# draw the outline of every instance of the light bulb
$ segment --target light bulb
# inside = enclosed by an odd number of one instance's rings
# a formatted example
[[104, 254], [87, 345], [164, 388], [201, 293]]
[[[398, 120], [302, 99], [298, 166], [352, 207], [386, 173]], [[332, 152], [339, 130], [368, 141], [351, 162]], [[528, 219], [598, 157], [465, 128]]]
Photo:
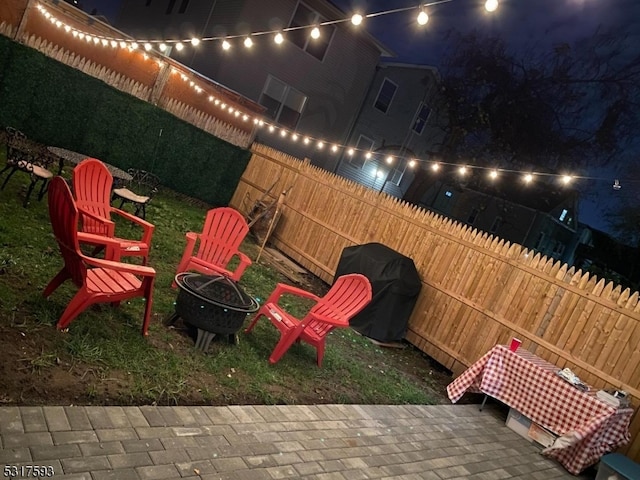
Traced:
[[252, 47], [253, 43], [252, 39], [249, 37], [247, 37], [244, 41], [244, 43], [245, 47], [250, 48]]
[[310, 34], [313, 39], [318, 39], [320, 36], [320, 31], [318, 27], [314, 27], [311, 32], [311, 34]]
[[493, 12], [497, 9], [499, 4], [498, 0], [486, 0], [485, 5], [485, 9], [489, 12]]
[[332, 144], [331, 151], [333, 152], [337, 152], [338, 148], [338, 146], [334, 144], [333, 146]]
[[347, 153], [349, 154], [347, 155], [353, 156], [354, 154], [354, 149], [352, 148], [350, 148]]
[[569, 175], [565, 175], [562, 177], [562, 181], [565, 185], [570, 183], [573, 179], [573, 177]]
[[322, 149], [324, 147], [324, 143], [322, 141], [318, 141], [317, 146], [318, 149]]
[[393, 162], [393, 158], [392, 156], [388, 156], [386, 159], [386, 161], [389, 165], [390, 164]]
[[372, 155], [372, 153], [371, 152], [367, 152], [365, 155], [366, 160], [367, 159], [370, 159]]
[[467, 168], [464, 166], [463, 166], [458, 169], [460, 170], [458, 170], [461, 175], [465, 175], [467, 172]]
[[223, 50], [229, 50], [231, 46], [231, 44], [226, 40], [225, 39], [222, 43], [222, 46]]
[[524, 177], [524, 181], [527, 183], [529, 183], [533, 181], [533, 175], [531, 174], [526, 174]]
[[419, 25], [425, 25], [428, 23], [429, 19], [429, 18], [428, 14], [424, 11], [423, 10], [418, 14], [417, 21]]
[[298, 140], [298, 135], [294, 133], [295, 134], [292, 134], [291, 138], [294, 142]]
[[433, 171], [438, 171], [440, 168], [440, 164], [438, 163], [433, 163], [431, 167]]
[[412, 159], [408, 164], [410, 168], [414, 168], [415, 167], [417, 162], [415, 162], [417, 161]]
[[197, 38], [195, 38], [195, 37], [191, 39], [191, 43], [194, 47], [195, 46], [199, 45], [201, 40]]
[[274, 42], [277, 44], [282, 44], [284, 39], [282, 33], [277, 33], [274, 37]]
[[275, 127], [273, 125], [269, 125], [269, 128], [268, 129], [270, 133], [273, 133], [275, 131]]
[[496, 179], [498, 176], [498, 171], [496, 170], [492, 170], [489, 175], [491, 179]]
[[134, 42], [132, 43], [131, 44], [131, 48], [135, 50], [136, 49], [138, 49], [138, 43]]
[[286, 130], [282, 129], [281, 128], [280, 134], [282, 137], [286, 137], [287, 133]]
[[[152, 49], [152, 45], [149, 43], [145, 43], [144, 48], [146, 51], [150, 51]], [[122, 41], [120, 46], [123, 48], [122, 45], [124, 42], [123, 43]]]
[[181, 42], [177, 42], [175, 46], [176, 50], [181, 51], [183, 50], [184, 46]]
[[303, 144], [308, 144], [310, 143], [310, 139], [307, 137], [305, 137], [303, 141], [305, 143]]
[[160, 51], [163, 52], [167, 49], [167, 45], [165, 43], [161, 43], [159, 46]]
[[361, 24], [363, 20], [363, 16], [360, 14], [354, 14], [351, 19], [352, 24], [357, 26]]

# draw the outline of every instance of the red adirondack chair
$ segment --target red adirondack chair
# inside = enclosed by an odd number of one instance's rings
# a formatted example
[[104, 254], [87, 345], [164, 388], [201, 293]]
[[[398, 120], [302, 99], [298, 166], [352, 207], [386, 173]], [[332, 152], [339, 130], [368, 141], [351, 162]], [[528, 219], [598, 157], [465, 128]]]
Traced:
[[[143, 260], [143, 265], [147, 263], [154, 225], [136, 216], [110, 205], [111, 193], [113, 178], [110, 172], [100, 160], [88, 158], [84, 160], [73, 169], [73, 187], [77, 207], [80, 212], [81, 226], [81, 232], [109, 237], [118, 242], [119, 247], [114, 249], [115, 256], [113, 260], [119, 260], [121, 256], [140, 256]], [[115, 232], [115, 224], [111, 219], [111, 214], [116, 214], [142, 227], [143, 232], [141, 240], [135, 240], [116, 237]], [[84, 243], [92, 243], [81, 235], [80, 240]]]
[[[152, 297], [155, 274], [155, 270], [149, 267], [105, 260], [86, 256], [80, 251], [77, 228], [79, 213], [68, 186], [62, 177], [55, 177], [50, 184], [48, 192], [48, 200], [50, 221], [64, 261], [64, 267], [49, 283], [43, 293], [44, 298], [50, 296], [64, 281], [71, 279], [79, 289], [56, 324], [58, 329], [64, 329], [82, 312], [91, 305], [97, 303], [117, 303], [123, 300], [140, 296], [146, 300], [142, 334], [147, 335], [152, 305]], [[95, 244], [104, 244], [108, 247], [118, 248], [119, 244], [111, 239], [90, 234], [84, 236]]]
[[[239, 251], [239, 247], [249, 230], [246, 220], [237, 210], [229, 207], [222, 207], [208, 210], [202, 233], [186, 232], [187, 243], [176, 273], [180, 273], [192, 270], [205, 274], [218, 273], [228, 276], [235, 281], [239, 281], [245, 270], [252, 262], [245, 254]], [[234, 271], [229, 270], [229, 263], [236, 254], [240, 261]], [[194, 250], [198, 239], [199, 244], [196, 254]]]
[[[246, 334], [252, 330], [262, 314], [270, 319], [280, 332], [280, 339], [272, 353], [269, 359], [270, 363], [276, 363], [294, 342], [301, 340], [310, 344], [317, 349], [317, 365], [321, 366], [324, 354], [326, 337], [335, 327], [348, 327], [350, 319], [355, 315], [371, 301], [372, 293], [370, 282], [363, 274], [347, 274], [337, 278], [334, 284], [324, 297], [320, 298], [314, 294], [298, 288], [284, 284], [278, 284], [245, 331]], [[278, 303], [282, 294], [292, 294], [317, 301], [304, 318], [300, 320], [287, 312]]]

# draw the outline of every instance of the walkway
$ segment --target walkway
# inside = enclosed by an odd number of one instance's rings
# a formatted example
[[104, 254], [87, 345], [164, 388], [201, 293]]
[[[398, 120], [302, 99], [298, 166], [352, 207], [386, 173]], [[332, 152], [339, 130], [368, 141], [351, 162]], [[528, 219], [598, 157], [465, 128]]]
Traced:
[[311, 406], [137, 407], [0, 407], [0, 466], [51, 466], [56, 480], [86, 480], [225, 479], [250, 480], [294, 478], [337, 480], [351, 480], [380, 478], [441, 480], [446, 479], [577, 479], [562, 468], [559, 464], [540, 455], [538, 448], [504, 426], [504, 415], [488, 405], [481, 413], [476, 405], [409, 406], [316, 405]]

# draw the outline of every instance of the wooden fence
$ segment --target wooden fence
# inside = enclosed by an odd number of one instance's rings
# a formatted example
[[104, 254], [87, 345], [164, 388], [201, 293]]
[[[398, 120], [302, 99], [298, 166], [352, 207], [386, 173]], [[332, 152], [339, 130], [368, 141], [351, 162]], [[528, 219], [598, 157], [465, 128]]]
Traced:
[[[276, 247], [323, 280], [331, 283], [343, 248], [357, 244], [379, 242], [413, 259], [422, 280], [422, 289], [409, 322], [408, 341], [455, 373], [459, 373], [497, 343], [507, 344], [512, 335], [522, 339], [524, 347], [562, 368], [569, 367], [582, 379], [596, 388], [617, 388], [630, 392], [636, 408], [640, 399], [640, 312], [639, 295], [531, 251], [347, 180], [265, 146], [254, 144], [252, 158], [231, 201], [232, 206], [246, 213], [253, 203], [274, 183], [273, 196], [288, 189], [284, 211], [272, 238]], [[631, 458], [640, 459], [640, 416], [635, 415], [632, 424], [632, 441], [624, 450]]]
[[45, 17], [38, 9], [40, 3], [56, 18], [79, 31], [99, 37], [133, 39], [112, 27], [63, 2], [38, 2], [31, 0], [3, 0], [0, 4], [0, 34], [25, 44], [58, 61], [103, 81], [113, 87], [162, 108], [185, 121], [217, 137], [242, 148], [248, 148], [255, 137], [255, 125], [250, 119], [264, 111], [262, 106], [191, 70], [173, 59], [154, 52], [116, 48], [99, 43], [80, 40]]

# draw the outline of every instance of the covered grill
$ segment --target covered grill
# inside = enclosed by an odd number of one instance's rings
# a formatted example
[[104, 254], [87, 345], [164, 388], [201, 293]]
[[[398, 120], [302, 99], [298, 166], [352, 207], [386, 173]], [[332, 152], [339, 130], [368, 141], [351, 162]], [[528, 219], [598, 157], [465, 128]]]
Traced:
[[404, 339], [408, 326], [408, 321], [420, 292], [422, 284], [413, 260], [380, 243], [371, 243], [344, 248], [337, 267], [335, 277], [351, 273], [359, 273], [365, 275], [371, 283], [373, 296], [371, 302], [350, 320], [350, 326], [361, 334], [378, 341], [388, 343], [400, 341]]

